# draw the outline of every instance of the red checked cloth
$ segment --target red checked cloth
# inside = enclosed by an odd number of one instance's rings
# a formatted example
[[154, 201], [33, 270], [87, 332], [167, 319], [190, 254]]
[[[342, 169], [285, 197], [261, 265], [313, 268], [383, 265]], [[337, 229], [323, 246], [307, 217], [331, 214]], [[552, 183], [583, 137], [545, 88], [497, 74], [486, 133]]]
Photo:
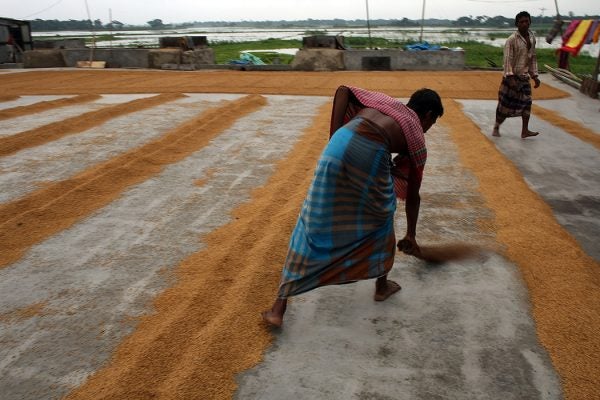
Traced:
[[419, 186], [422, 180], [424, 168], [427, 157], [427, 152], [424, 133], [417, 114], [411, 109], [399, 101], [383, 93], [370, 91], [355, 87], [347, 86], [361, 104], [365, 107], [375, 109], [394, 119], [401, 127], [407, 142], [409, 155], [408, 159], [405, 157], [399, 160], [401, 164], [395, 168], [405, 172], [404, 176], [393, 175], [394, 185], [394, 190], [398, 198], [402, 199], [406, 199], [408, 170], [414, 168]]

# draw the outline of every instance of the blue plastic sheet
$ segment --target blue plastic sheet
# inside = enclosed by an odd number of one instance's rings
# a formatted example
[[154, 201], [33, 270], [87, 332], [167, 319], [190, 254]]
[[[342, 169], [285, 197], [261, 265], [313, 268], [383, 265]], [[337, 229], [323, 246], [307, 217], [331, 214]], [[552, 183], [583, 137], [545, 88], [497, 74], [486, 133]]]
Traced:
[[414, 51], [429, 50], [429, 51], [436, 50], [440, 50], [440, 46], [438, 45], [432, 45], [427, 42], [421, 42], [423, 43], [419, 43], [405, 46], [406, 49], [410, 51]]

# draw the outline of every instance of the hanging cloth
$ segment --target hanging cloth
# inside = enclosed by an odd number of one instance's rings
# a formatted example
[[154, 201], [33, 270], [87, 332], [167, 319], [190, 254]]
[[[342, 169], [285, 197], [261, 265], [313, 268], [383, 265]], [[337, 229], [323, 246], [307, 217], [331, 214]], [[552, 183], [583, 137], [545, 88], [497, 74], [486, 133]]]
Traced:
[[593, 20], [582, 20], [577, 26], [575, 30], [568, 40], [561, 48], [561, 50], [568, 52], [575, 56], [577, 56], [587, 37], [588, 32], [592, 24]]
[[595, 43], [593, 44], [598, 43], [600, 34], [600, 25], [599, 23], [593, 35], [592, 42]]
[[567, 42], [579, 24], [580, 24], [581, 20], [572, 20], [567, 27], [563, 35], [562, 34], [563, 45]]
[[587, 36], [584, 42], [584, 44], [591, 44], [595, 33], [597, 30], [600, 24], [600, 21], [598, 20], [594, 20], [592, 23], [591, 27], [589, 28]]

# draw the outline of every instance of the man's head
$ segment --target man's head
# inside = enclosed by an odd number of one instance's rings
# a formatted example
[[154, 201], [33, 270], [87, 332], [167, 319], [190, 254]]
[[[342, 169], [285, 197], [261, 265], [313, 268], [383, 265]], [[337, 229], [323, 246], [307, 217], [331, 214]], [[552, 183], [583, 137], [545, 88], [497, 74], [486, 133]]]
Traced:
[[437, 118], [443, 116], [443, 108], [440, 96], [433, 90], [424, 88], [418, 90], [412, 94], [407, 105], [410, 108], [418, 115], [424, 132], [426, 132], [436, 122]]
[[528, 31], [531, 24], [531, 18], [530, 14], [526, 11], [522, 11], [516, 15], [515, 20], [515, 25], [518, 29], [520, 33], [524, 34]]

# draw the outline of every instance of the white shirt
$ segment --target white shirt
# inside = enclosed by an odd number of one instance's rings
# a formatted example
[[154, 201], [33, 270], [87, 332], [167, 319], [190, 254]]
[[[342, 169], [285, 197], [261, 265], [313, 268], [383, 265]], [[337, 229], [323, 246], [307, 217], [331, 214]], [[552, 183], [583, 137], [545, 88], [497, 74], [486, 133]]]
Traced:
[[535, 52], [536, 40], [531, 30], [529, 30], [529, 38], [532, 46], [528, 49], [527, 44], [527, 39], [520, 34], [519, 31], [514, 32], [506, 41], [504, 49], [504, 57], [503, 61], [504, 67], [503, 76], [512, 76], [510, 75], [524, 76], [528, 75], [533, 78], [538, 76], [538, 71], [536, 54]]

